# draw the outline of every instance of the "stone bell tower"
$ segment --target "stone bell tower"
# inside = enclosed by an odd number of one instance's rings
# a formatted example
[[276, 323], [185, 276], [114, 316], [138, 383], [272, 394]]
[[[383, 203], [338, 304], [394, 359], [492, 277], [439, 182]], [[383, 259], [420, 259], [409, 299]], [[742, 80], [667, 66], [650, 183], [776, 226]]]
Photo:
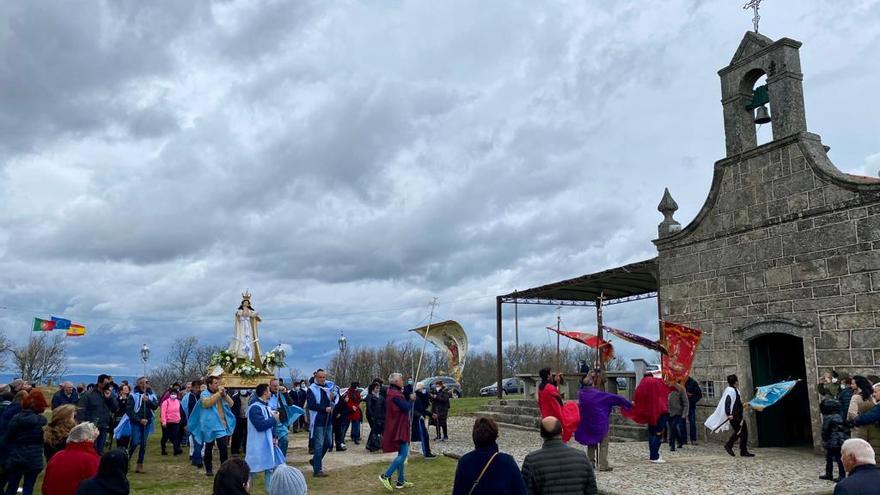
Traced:
[[719, 71], [722, 87], [722, 98], [727, 156], [732, 156], [757, 147], [757, 139], [753, 111], [749, 107], [755, 96], [754, 84], [763, 76], [767, 75], [766, 95], [769, 99], [773, 138], [777, 140], [807, 130], [806, 124], [799, 50], [801, 42], [788, 38], [782, 38], [776, 41], [755, 32], [747, 32], [741, 42], [730, 64]]
[[[702, 338], [690, 373], [707, 392], [697, 409], [701, 420], [713, 411], [729, 374], [737, 374], [744, 397], [750, 399], [755, 387], [792, 379], [800, 380], [783, 402], [747, 418], [751, 442], [770, 447], [809, 445], [821, 451], [821, 418], [817, 388], [819, 375], [833, 370], [850, 376], [876, 374], [880, 359], [880, 179], [846, 174], [833, 165], [819, 136], [807, 131], [798, 41], [787, 38], [773, 40], [755, 32], [745, 33], [730, 63], [718, 72], [721, 79], [726, 155], [714, 164], [713, 181], [703, 206], [692, 221], [682, 228], [672, 217], [677, 207], [666, 190], [658, 208], [665, 217], [658, 229], [658, 299], [660, 318], [702, 330]], [[757, 145], [756, 123], [772, 123], [772, 141]], [[766, 85], [754, 86], [766, 75]], [[724, 440], [716, 435], [707, 435], [711, 440]]]

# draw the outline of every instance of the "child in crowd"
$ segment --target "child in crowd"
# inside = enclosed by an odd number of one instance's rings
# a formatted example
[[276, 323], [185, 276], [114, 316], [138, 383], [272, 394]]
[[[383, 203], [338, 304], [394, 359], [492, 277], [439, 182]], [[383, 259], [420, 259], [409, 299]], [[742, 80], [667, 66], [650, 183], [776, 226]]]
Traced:
[[[846, 477], [841, 457], [841, 450], [843, 443], [848, 437], [840, 411], [840, 405], [838, 401], [834, 399], [824, 399], [820, 404], [820, 410], [823, 415], [822, 432], [823, 445], [825, 449], [826, 457], [826, 473], [819, 479], [829, 480], [837, 482]], [[836, 462], [838, 468], [839, 478], [833, 478], [833, 464]]]

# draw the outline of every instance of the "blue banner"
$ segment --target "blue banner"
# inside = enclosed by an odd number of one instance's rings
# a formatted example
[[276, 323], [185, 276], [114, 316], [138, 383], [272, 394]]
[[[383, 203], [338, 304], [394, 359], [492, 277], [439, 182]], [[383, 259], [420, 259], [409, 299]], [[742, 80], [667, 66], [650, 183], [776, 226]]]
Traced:
[[792, 381], [787, 381], [759, 387], [753, 400], [749, 402], [750, 406], [757, 411], [761, 411], [765, 408], [773, 405], [781, 399], [794, 388], [798, 381], [797, 379]]
[[69, 330], [72, 323], [71, 320], [61, 318], [52, 316], [51, 321], [55, 322], [55, 329], [60, 330]]

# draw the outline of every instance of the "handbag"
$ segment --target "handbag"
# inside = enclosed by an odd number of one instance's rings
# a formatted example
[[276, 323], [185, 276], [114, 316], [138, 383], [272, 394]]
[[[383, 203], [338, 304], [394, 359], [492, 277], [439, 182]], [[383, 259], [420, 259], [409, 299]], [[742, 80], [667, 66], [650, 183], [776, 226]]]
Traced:
[[480, 473], [478, 477], [473, 484], [468, 494], [468, 495], [472, 495], [476, 487], [481, 480], [487, 470], [498, 454], [496, 451], [490, 458]]

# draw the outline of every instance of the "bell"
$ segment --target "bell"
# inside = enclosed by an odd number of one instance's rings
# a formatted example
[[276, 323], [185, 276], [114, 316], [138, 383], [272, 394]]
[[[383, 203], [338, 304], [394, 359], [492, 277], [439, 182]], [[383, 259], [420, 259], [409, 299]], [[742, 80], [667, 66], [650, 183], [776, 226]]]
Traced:
[[771, 122], [771, 118], [768, 109], [765, 104], [756, 109], [755, 117], [754, 120], [755, 124], [765, 124]]

